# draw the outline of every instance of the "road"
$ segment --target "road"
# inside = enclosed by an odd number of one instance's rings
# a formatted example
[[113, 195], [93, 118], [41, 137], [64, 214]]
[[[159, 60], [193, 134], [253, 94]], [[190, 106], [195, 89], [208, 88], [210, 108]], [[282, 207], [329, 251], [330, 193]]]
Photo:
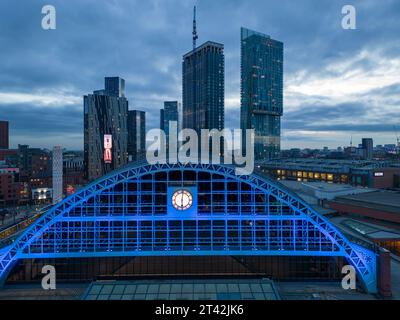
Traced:
[[[30, 206], [28, 207], [21, 207], [16, 210], [18, 210], [16, 215], [12, 214], [12, 213], [6, 216], [4, 220], [3, 221], [0, 217], [0, 230], [6, 229], [14, 224], [19, 222], [27, 217], [31, 217], [32, 216], [37, 212], [36, 209], [39, 211], [43, 206]], [[11, 212], [13, 212], [12, 209], [7, 209]]]

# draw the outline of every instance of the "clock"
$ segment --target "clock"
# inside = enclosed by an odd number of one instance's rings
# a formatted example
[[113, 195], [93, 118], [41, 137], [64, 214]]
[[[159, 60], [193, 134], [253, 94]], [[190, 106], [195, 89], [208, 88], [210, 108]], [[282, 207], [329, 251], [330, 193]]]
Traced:
[[193, 198], [191, 193], [187, 190], [178, 190], [173, 193], [171, 201], [174, 208], [181, 211], [189, 209], [192, 206], [193, 202]]

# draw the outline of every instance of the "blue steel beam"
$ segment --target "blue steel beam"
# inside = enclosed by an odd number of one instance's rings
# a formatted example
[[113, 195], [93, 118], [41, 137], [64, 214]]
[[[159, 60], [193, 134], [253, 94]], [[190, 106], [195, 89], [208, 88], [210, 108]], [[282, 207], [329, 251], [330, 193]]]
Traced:
[[[144, 164], [127, 166], [96, 181], [51, 209], [39, 219], [19, 237], [7, 252], [0, 256], [0, 279], [5, 280], [9, 271], [17, 260], [32, 257], [66, 257], [165, 255], [279, 255], [345, 256], [356, 269], [368, 292], [376, 292], [376, 256], [373, 252], [349, 242], [338, 230], [303, 201], [279, 184], [257, 174], [236, 176], [233, 167], [209, 164], [168, 164], [148, 165]], [[165, 199], [165, 193], [155, 190], [156, 184], [169, 183], [169, 174], [166, 181], [155, 181], [155, 174], [166, 173], [178, 173], [182, 175], [187, 172], [208, 173], [222, 177], [211, 180], [211, 192], [207, 195], [210, 203], [211, 212], [199, 210], [195, 216], [167, 216], [163, 207], [158, 208], [155, 196]], [[213, 200], [222, 194], [224, 210], [218, 213], [218, 200]], [[147, 177], [151, 178], [151, 190], [142, 190], [147, 181]], [[237, 183], [238, 190], [227, 190], [228, 183]], [[227, 199], [234, 194], [238, 201], [227, 204]], [[141, 212], [146, 206], [150, 208], [150, 214]], [[150, 204], [141, 200], [151, 195]], [[250, 190], [240, 190], [243, 184]], [[219, 183], [224, 185], [219, 189], [215, 186]], [[195, 180], [198, 185], [205, 181]], [[263, 210], [256, 212], [256, 206]], [[158, 216], [156, 210], [162, 210]]]

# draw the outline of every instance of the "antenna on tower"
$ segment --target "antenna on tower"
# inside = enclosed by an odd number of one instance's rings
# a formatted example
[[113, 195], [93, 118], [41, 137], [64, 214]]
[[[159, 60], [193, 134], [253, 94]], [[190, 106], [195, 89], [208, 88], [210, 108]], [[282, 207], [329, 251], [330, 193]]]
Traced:
[[196, 41], [198, 38], [196, 27], [196, 6], [194, 6], [193, 24], [193, 29], [192, 33], [193, 37], [193, 50], [195, 50], [196, 46]]

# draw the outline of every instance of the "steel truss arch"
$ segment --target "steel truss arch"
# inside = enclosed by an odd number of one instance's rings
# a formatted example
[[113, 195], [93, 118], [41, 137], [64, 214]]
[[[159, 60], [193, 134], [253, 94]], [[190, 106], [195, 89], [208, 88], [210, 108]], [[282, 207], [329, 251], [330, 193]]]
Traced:
[[[211, 164], [178, 164], [132, 164], [111, 173], [92, 183], [53, 207], [34, 223], [7, 249], [0, 251], [0, 283], [5, 281], [15, 262], [20, 259], [33, 258], [100, 257], [116, 256], [157, 255], [280, 255], [303, 256], [344, 256], [353, 266], [367, 291], [373, 293], [377, 292], [376, 253], [351, 242], [336, 228], [301, 199], [276, 182], [256, 173], [249, 175], [235, 175], [235, 167]], [[171, 250], [167, 238], [165, 250], [158, 250], [153, 246], [147, 250], [142, 250], [137, 242], [136, 249], [126, 247], [126, 232], [125, 227], [129, 221], [138, 221], [145, 218], [141, 216], [87, 216], [70, 217], [70, 212], [78, 208], [84, 208], [89, 202], [108, 190], [112, 190], [119, 184], [137, 180], [146, 175], [163, 172], [182, 171], [205, 172], [212, 174], [217, 174], [233, 181], [240, 181], [276, 199], [290, 208], [292, 215], [283, 214], [272, 216], [267, 214], [249, 215], [234, 218], [226, 215], [204, 216], [196, 217], [196, 221], [205, 220], [211, 220], [211, 226], [217, 220], [225, 222], [235, 218], [240, 227], [247, 221], [254, 221], [254, 225], [250, 225], [253, 239], [252, 246], [247, 247], [241, 243], [233, 249], [226, 245], [220, 248], [212, 245], [203, 249], [197, 244], [191, 249], [185, 250], [183, 244], [180, 250]], [[296, 246], [296, 238], [290, 246], [272, 247], [266, 231], [268, 226], [275, 221], [280, 227], [277, 232], [282, 232], [284, 223], [289, 222], [292, 229], [297, 227], [299, 222], [312, 226], [331, 245], [329, 250], [311, 250], [309, 246]], [[103, 231], [108, 233], [120, 230], [125, 233], [120, 240], [118, 249], [98, 250], [96, 240], [89, 240], [84, 244], [89, 250], [82, 250], [84, 240], [80, 240], [81, 250], [70, 252], [68, 243], [77, 240], [65, 239], [65, 230], [71, 221], [78, 221], [82, 225], [108, 223], [108, 227], [100, 227]], [[255, 235], [260, 229], [256, 229], [256, 221], [266, 226], [264, 231], [267, 239], [262, 239], [264, 246], [255, 245], [258, 240]], [[54, 238], [54, 246], [47, 250], [43, 248], [43, 242], [49, 243], [46, 234], [51, 234]], [[167, 220], [165, 216], [159, 217], [154, 216], [149, 219], [153, 228], [156, 221]], [[122, 229], [109, 230], [111, 224], [114, 229], [114, 224], [122, 224]], [[34, 246], [42, 240], [42, 248]], [[192, 216], [181, 220], [193, 220]], [[117, 241], [109, 237], [108, 242]], [[290, 230], [295, 238], [296, 231]], [[136, 226], [139, 230], [139, 221]], [[281, 241], [286, 240], [281, 236]]]

